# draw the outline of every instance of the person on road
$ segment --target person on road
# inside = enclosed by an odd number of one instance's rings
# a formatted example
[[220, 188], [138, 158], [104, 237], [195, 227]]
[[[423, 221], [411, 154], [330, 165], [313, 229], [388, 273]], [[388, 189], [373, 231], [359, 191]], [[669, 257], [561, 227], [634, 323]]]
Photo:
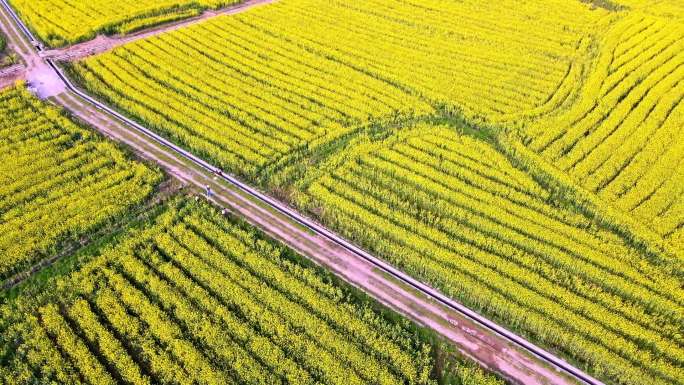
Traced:
[[206, 185], [206, 194], [208, 198], [211, 198], [212, 194], [212, 191], [209, 185]]

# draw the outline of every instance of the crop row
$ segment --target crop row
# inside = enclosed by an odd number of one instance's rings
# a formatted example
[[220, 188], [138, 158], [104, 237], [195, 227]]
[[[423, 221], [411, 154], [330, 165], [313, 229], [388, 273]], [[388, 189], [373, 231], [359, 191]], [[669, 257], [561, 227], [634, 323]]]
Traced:
[[684, 113], [684, 30], [681, 23], [674, 23], [659, 17], [634, 13], [618, 23], [604, 39], [601, 54], [577, 102], [567, 111], [535, 122], [526, 132], [532, 148], [541, 153], [590, 191], [598, 193], [600, 197], [631, 213], [665, 237], [681, 237], [684, 226], [683, 206], [684, 177], [679, 171], [684, 161], [683, 135]]
[[[15, 379], [78, 383], [80, 378], [91, 384], [218, 383], [278, 384], [433, 384], [431, 346], [420, 341], [414, 330], [381, 314], [365, 300], [360, 300], [319, 270], [302, 264], [295, 256], [245, 225], [230, 222], [208, 207], [194, 203], [177, 203], [144, 229], [135, 231], [58, 283], [67, 293], [41, 301], [24, 297], [4, 306], [0, 325], [4, 330], [3, 337], [11, 346], [4, 359], [9, 362], [0, 373]], [[17, 322], [17, 311], [26, 312], [30, 315]]]
[[589, 365], [595, 372], [625, 384], [681, 384], [684, 347], [682, 323], [684, 316], [683, 292], [677, 277], [671, 275], [668, 267], [654, 264], [604, 230], [595, 229], [572, 211], [549, 204], [548, 198], [529, 176], [526, 181], [505, 158], [486, 143], [456, 133], [445, 127], [417, 127], [422, 134], [400, 140], [388, 139], [385, 146], [376, 145], [371, 151], [352, 157], [338, 167], [310, 181], [303, 196], [296, 199], [299, 205], [321, 215], [323, 221], [410, 273], [438, 287], [467, 304], [505, 321], [509, 325]]
[[2, 92], [0, 96], [0, 197], [0, 279], [24, 269], [43, 256], [55, 253], [59, 245], [86, 235], [99, 226], [127, 212], [131, 207], [141, 204], [151, 194], [162, 175], [142, 164], [131, 160], [118, 148], [77, 125], [56, 109], [35, 99], [22, 85]]

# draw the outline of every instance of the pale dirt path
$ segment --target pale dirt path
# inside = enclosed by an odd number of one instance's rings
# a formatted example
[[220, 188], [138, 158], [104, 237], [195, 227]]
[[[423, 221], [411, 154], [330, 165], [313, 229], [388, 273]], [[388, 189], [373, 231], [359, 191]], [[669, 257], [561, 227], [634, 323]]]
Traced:
[[65, 91], [66, 87], [57, 74], [40, 56], [36, 50], [26, 39], [14, 22], [5, 7], [0, 4], [0, 25], [8, 41], [8, 47], [19, 56], [25, 68], [22, 74], [15, 74], [14, 81], [19, 80], [26, 80], [29, 86], [37, 96], [44, 99], [53, 96], [57, 95]]
[[277, 212], [265, 207], [231, 185], [216, 178], [214, 174], [181, 158], [173, 151], [115, 121], [68, 91], [54, 98], [55, 102], [65, 107], [79, 118], [95, 127], [104, 134], [131, 147], [137, 155], [158, 164], [170, 174], [186, 183], [201, 189], [210, 186], [214, 194], [212, 201], [228, 209], [318, 264], [325, 267], [346, 281], [365, 292], [375, 299], [418, 323], [434, 330], [451, 342], [463, 354], [504, 377], [513, 384], [528, 385], [569, 385], [578, 383], [541, 362], [530, 354], [467, 318], [383, 272], [366, 260], [324, 237], [314, 234]]
[[[24, 47], [17, 43], [22, 41], [17, 34], [19, 33], [13, 28], [14, 24], [8, 19], [9, 15], [6, 14], [4, 9], [0, 4], [0, 29], [6, 38], [7, 44], [7, 51], [17, 53], [23, 61], [24, 59], [20, 52], [25, 51]], [[18, 81], [24, 80], [26, 76], [26, 68], [23, 62], [9, 67], [0, 70], [0, 90], [14, 85]]]
[[117, 47], [128, 43], [160, 34], [176, 30], [214, 17], [241, 13], [258, 6], [274, 2], [275, 0], [247, 0], [237, 5], [218, 10], [208, 10], [204, 12], [199, 16], [183, 20], [144, 30], [140, 32], [122, 36], [111, 36], [98, 35], [95, 39], [64, 48], [58, 49], [47, 50], [40, 53], [43, 58], [59, 61], [75, 61], [90, 56], [106, 52]]

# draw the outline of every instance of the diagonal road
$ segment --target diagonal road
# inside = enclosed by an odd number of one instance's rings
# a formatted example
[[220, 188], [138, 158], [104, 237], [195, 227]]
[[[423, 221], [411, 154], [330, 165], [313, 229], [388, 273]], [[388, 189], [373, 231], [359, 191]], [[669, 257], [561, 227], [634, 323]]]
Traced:
[[562, 385], [579, 384], [604, 385], [597, 380], [551, 353], [540, 348], [519, 336], [505, 329], [373, 256], [293, 209], [229, 175], [216, 176], [215, 167], [101, 103], [75, 87], [52, 60], [46, 60], [40, 56], [41, 45], [30, 43], [30, 33], [18, 20], [5, 0], [0, 0], [0, 21], [13, 45], [21, 48], [20, 53], [27, 65], [27, 78], [37, 94], [63, 107], [107, 136], [128, 146], [141, 157], [155, 162], [176, 178], [202, 189], [209, 186], [214, 193], [211, 199], [216, 203], [230, 210], [315, 262], [329, 269], [341, 278], [365, 292], [380, 302], [417, 322], [438, 332], [453, 344], [461, 353], [516, 384], [532, 385], [553, 384]]
[[72, 92], [66, 92], [51, 99], [111, 138], [129, 146], [140, 156], [158, 164], [172, 175], [186, 183], [202, 189], [209, 185], [213, 193], [212, 200], [256, 226], [318, 264], [323, 266], [380, 302], [417, 322], [438, 332], [454, 344], [462, 354], [478, 362], [487, 368], [500, 374], [515, 384], [551, 384], [568, 385], [580, 382], [501, 335], [467, 316], [463, 312], [478, 317], [475, 313], [459, 305], [450, 306], [450, 300], [343, 240], [337, 240], [335, 235], [312, 221], [301, 216], [279, 202], [231, 178], [219, 178], [212, 172], [213, 168], [193, 159], [182, 156], [172, 147], [166, 145], [164, 140], [151, 140], [150, 135], [131, 126], [94, 107], [80, 96]]
[[48, 50], [39, 53], [43, 58], [61, 61], [76, 60], [89, 56], [102, 53], [122, 45], [138, 40], [179, 29], [206, 19], [224, 15], [230, 15], [244, 12], [254, 7], [270, 3], [277, 0], [246, 0], [236, 5], [227, 7], [219, 10], [207, 10], [198, 16], [152, 28], [128, 35], [111, 37], [102, 35], [93, 40], [60, 49]]

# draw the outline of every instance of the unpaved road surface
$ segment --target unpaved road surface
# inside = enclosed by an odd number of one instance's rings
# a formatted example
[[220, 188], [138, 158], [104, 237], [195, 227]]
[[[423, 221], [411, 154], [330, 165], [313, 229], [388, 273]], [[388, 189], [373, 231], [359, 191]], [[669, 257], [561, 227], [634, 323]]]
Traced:
[[281, 214], [262, 204], [205, 169], [178, 157], [176, 153], [117, 121], [70, 92], [66, 92], [51, 100], [65, 107], [82, 120], [92, 125], [110, 138], [128, 145], [139, 156], [158, 164], [173, 176], [186, 183], [203, 189], [210, 185], [214, 202], [228, 209], [315, 262], [329, 269], [337, 275], [385, 305], [417, 322], [438, 332], [454, 344], [462, 354], [478, 362], [485, 367], [500, 374], [515, 384], [533, 385], [552, 384], [563, 385], [578, 384], [574, 380], [541, 362], [530, 354], [467, 318], [383, 272], [374, 265], [336, 243], [310, 231]]
[[4, 6], [0, 5], [0, 23], [2, 30], [7, 38], [9, 48], [17, 54], [25, 67], [21, 75], [15, 75], [14, 81], [19, 80], [26, 80], [29, 86], [34, 92], [38, 96], [43, 99], [60, 94], [66, 90], [65, 85], [54, 70], [42, 59], [35, 48], [24, 37]]
[[17, 64], [4, 68], [0, 69], [0, 90], [7, 87], [14, 85], [18, 81], [25, 79], [25, 67], [21, 64]]
[[41, 52], [41, 57], [58, 61], [72, 61], [81, 59], [85, 57], [102, 53], [131, 42], [178, 29], [211, 18], [224, 15], [229, 15], [244, 12], [254, 7], [267, 4], [277, 0], [249, 0], [237, 5], [218, 10], [208, 10], [196, 17], [191, 18], [149, 29], [144, 30], [140, 32], [123, 36], [113, 36], [113, 37], [101, 35], [92, 40], [60, 49], [48, 50]]
[[209, 185], [214, 193], [212, 200], [253, 224], [315, 262], [329, 269], [337, 275], [385, 305], [415, 321], [438, 332], [453, 344], [463, 355], [471, 358], [515, 384], [528, 385], [564, 385], [579, 384], [578, 380], [567, 375], [506, 338], [439, 301], [427, 292], [418, 290], [347, 247], [326, 237], [323, 232], [313, 232], [278, 210], [276, 206], [257, 199], [236, 184], [218, 177], [209, 169], [181, 154], [184, 150], [169, 146], [142, 131], [131, 122], [124, 123], [111, 112], [103, 112], [109, 107], [103, 106], [96, 107], [87, 95], [80, 96], [66, 84], [26, 40], [2, 7], [0, 18], [3, 28], [9, 30], [8, 38], [19, 50], [27, 66], [27, 77], [32, 83], [39, 82], [36, 92], [68, 110], [77, 118], [89, 124], [105, 135], [128, 146], [141, 157], [152, 161], [183, 182], [201, 188]]

